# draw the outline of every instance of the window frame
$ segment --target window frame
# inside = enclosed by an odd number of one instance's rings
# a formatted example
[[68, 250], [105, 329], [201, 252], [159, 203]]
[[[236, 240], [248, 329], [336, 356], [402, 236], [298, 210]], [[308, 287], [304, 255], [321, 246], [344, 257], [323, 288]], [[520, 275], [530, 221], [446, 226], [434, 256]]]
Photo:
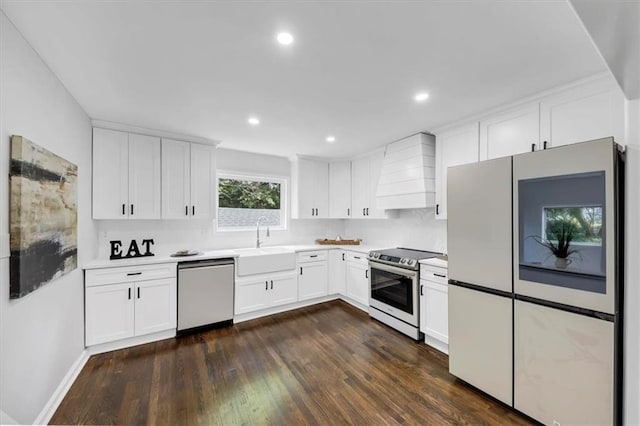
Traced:
[[289, 214], [288, 204], [289, 200], [288, 187], [289, 177], [287, 176], [264, 173], [259, 173], [239, 172], [218, 170], [216, 174], [215, 196], [216, 204], [216, 232], [238, 232], [255, 231], [256, 225], [233, 227], [220, 227], [219, 214], [219, 185], [221, 179], [228, 179], [276, 183], [280, 184], [280, 226], [270, 226], [270, 231], [284, 231], [288, 230]]

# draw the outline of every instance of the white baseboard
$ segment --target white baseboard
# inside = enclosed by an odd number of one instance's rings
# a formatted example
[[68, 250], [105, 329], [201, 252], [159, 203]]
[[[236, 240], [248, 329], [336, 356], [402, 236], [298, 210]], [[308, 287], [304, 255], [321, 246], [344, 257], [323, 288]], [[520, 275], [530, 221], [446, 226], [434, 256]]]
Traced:
[[335, 294], [317, 298], [266, 309], [247, 313], [234, 316], [234, 323], [238, 323], [267, 316], [292, 310], [333, 300], [342, 300], [363, 311], [368, 313], [368, 307], [341, 294]]
[[89, 358], [89, 353], [85, 350], [83, 350], [79, 357], [73, 364], [56, 389], [40, 413], [34, 421], [34, 424], [48, 424], [61, 402], [76, 379]]
[[114, 341], [88, 347], [86, 350], [89, 355], [93, 355], [112, 351], [157, 341], [176, 337], [176, 328], [150, 334]]
[[338, 299], [339, 295], [330, 295], [317, 298], [275, 307], [234, 316], [234, 323], [239, 323], [250, 320], [271, 315], [288, 311], [329, 301]]

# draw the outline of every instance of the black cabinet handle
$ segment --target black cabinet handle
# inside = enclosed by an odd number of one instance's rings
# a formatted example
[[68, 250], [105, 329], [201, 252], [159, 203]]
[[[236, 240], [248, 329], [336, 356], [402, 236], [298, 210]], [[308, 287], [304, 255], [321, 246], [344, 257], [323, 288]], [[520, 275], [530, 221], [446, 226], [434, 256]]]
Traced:
[[422, 285], [420, 285], [420, 296], [424, 296], [423, 289], [424, 286]]
[[142, 272], [135, 272], [131, 273], [127, 273], [127, 276], [131, 276], [142, 275]]
[[271, 287], [270, 287], [272, 291], [273, 289], [273, 280], [271, 280]]
[[314, 216], [314, 208], [312, 208], [312, 216]]
[[126, 213], [126, 207], [124, 203], [122, 205], [122, 215], [125, 215]]
[[439, 215], [439, 204], [436, 204], [436, 215]]
[[316, 207], [315, 211], [315, 215], [318, 216], [319, 215], [319, 211]]
[[303, 275], [303, 269], [304, 268], [300, 267], [300, 275]]
[[137, 287], [137, 298], [140, 299], [140, 287]]
[[268, 290], [268, 281], [265, 281], [265, 290]]
[[188, 206], [185, 206], [185, 215], [188, 216]]
[[537, 144], [533, 143], [531, 145], [531, 152], [534, 152], [535, 150], [536, 145]]
[[366, 215], [365, 210], [367, 209], [363, 208], [363, 212], [362, 213], [364, 217]]
[[195, 216], [195, 206], [192, 206], [192, 215]]
[[345, 253], [342, 253], [342, 261], [345, 261]]
[[310, 255], [310, 258], [317, 258], [318, 257], [317, 253], [316, 255]]
[[369, 269], [365, 270], [365, 276], [368, 280], [369, 277], [368, 274], [368, 270]]
[[354, 256], [354, 259], [360, 259], [362, 258], [358, 256]]
[[128, 300], [131, 300], [131, 288], [128, 288]]
[[445, 278], [446, 278], [446, 276], [441, 274], [433, 273], [433, 275], [438, 277]]
[[366, 215], [369, 216], [369, 208], [366, 208]]
[[134, 215], [134, 206], [132, 203], [130, 206], [130, 215]]
[[547, 149], [547, 145], [548, 143], [549, 142], [545, 141], [543, 143], [543, 149], [547, 150], [545, 149]]
[[350, 208], [348, 208], [347, 211], [347, 216], [350, 216]]

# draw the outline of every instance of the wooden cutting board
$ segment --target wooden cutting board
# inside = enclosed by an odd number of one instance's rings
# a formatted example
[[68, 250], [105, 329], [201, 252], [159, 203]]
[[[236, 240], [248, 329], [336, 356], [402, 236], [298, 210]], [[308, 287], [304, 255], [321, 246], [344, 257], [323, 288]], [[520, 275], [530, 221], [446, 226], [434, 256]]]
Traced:
[[361, 240], [357, 239], [349, 240], [342, 239], [344, 240], [317, 239], [315, 243], [322, 245], [360, 245]]

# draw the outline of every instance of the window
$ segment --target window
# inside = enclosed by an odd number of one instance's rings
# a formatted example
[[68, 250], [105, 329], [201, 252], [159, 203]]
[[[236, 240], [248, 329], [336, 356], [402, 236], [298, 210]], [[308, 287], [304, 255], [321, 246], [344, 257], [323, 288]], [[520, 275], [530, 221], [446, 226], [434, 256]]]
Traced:
[[273, 177], [239, 175], [228, 173], [218, 173], [218, 202], [217, 229], [223, 231], [244, 230], [255, 229], [258, 219], [262, 217], [261, 225], [267, 225], [272, 229], [286, 229], [287, 220], [286, 213], [286, 179]]
[[602, 245], [602, 206], [582, 206], [578, 207], [543, 207], [543, 225], [542, 234], [550, 241], [556, 241], [570, 237], [571, 243], [581, 245]]

